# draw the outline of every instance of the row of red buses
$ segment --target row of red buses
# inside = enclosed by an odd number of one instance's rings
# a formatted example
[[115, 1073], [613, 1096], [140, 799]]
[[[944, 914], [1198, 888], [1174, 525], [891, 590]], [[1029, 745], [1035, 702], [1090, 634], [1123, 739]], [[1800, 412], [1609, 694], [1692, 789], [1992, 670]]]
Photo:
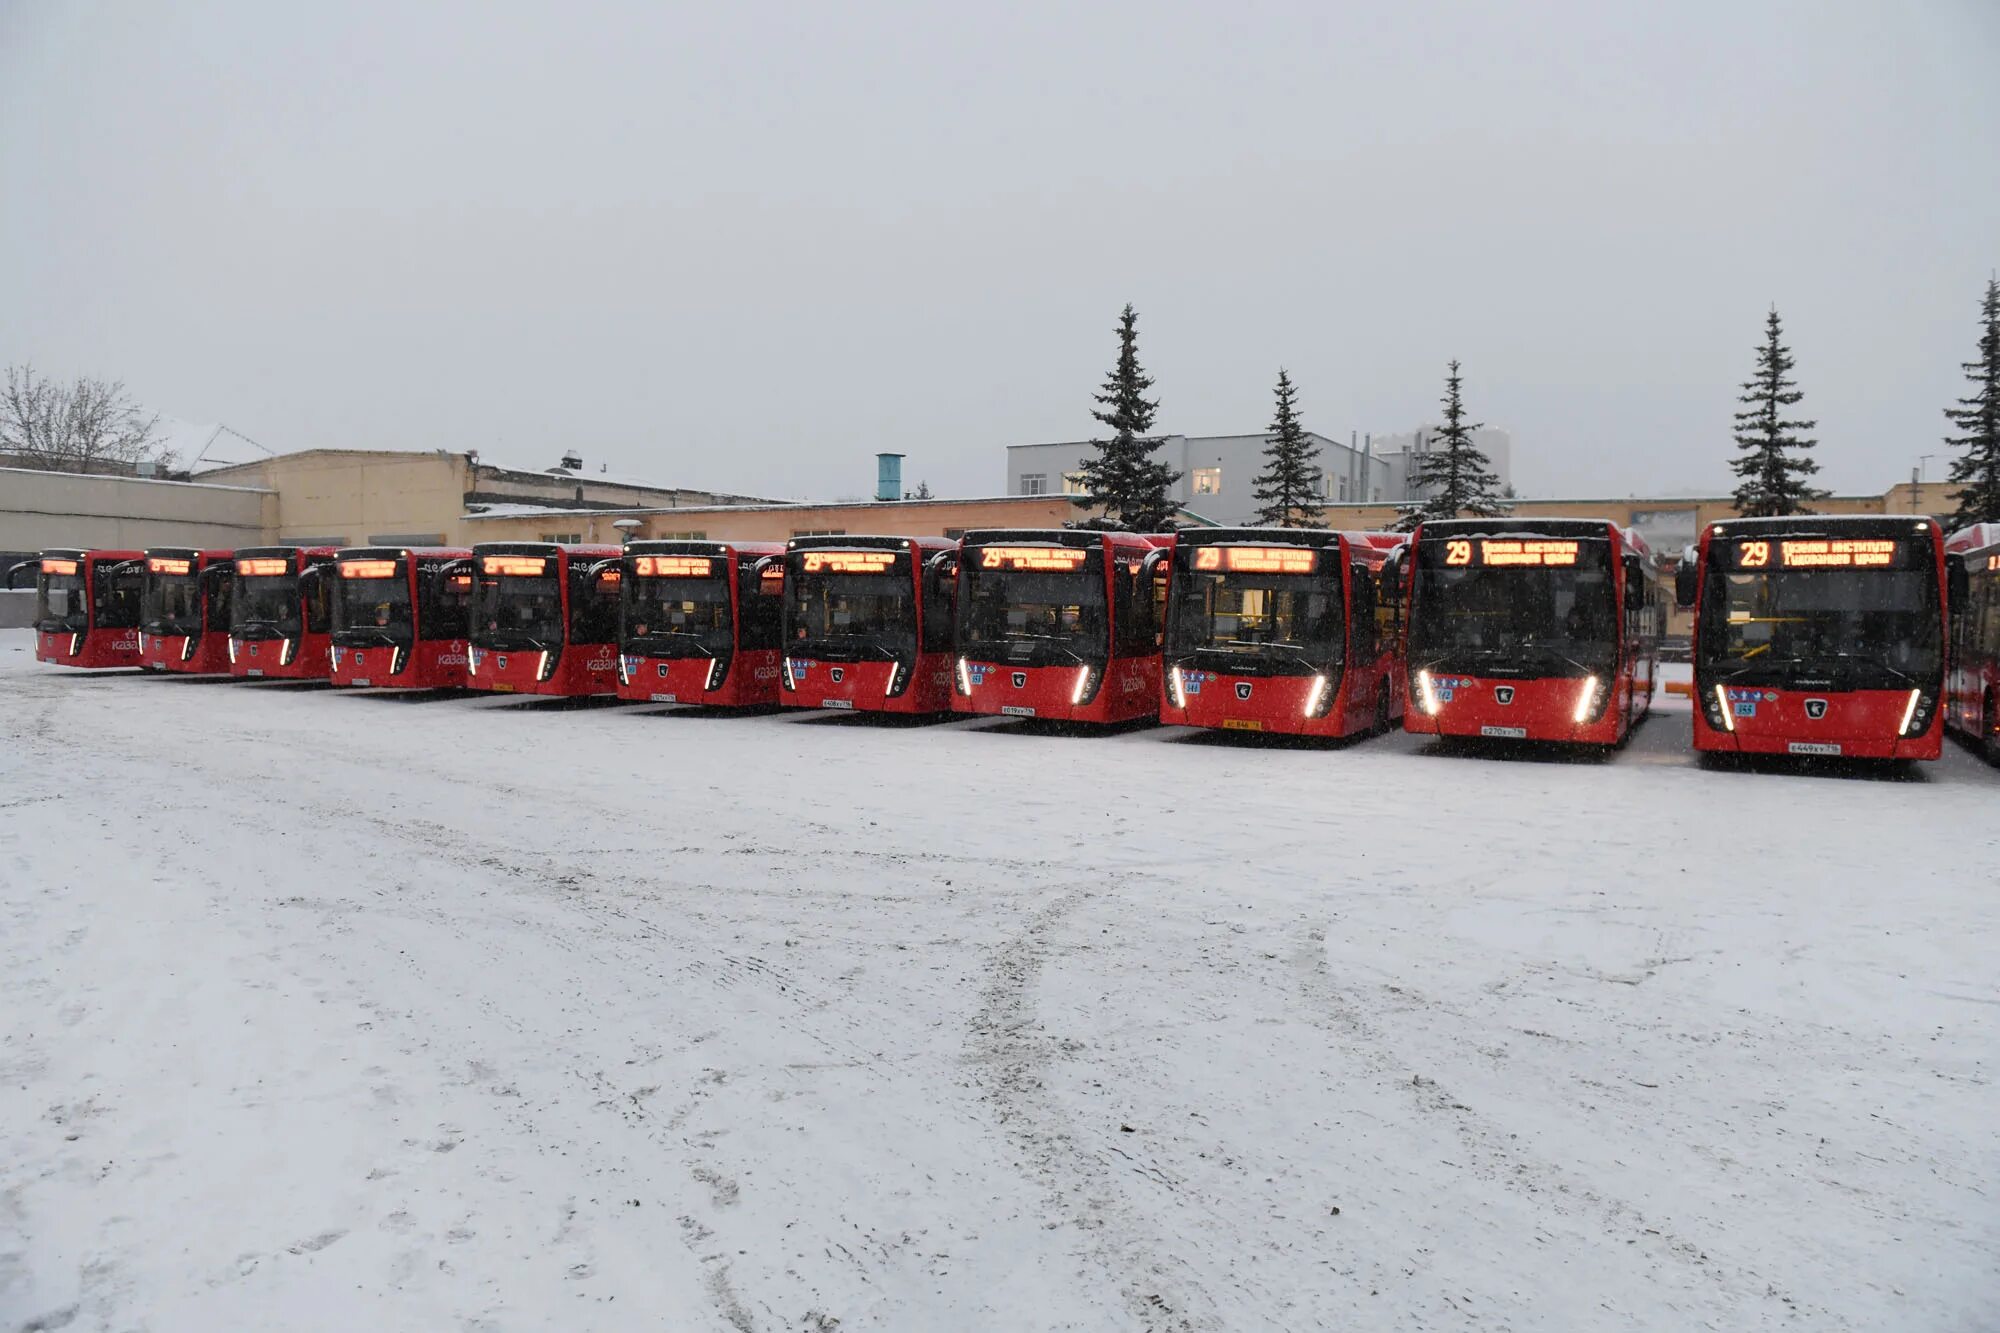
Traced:
[[1164, 639], [1165, 697], [1160, 719], [1171, 724], [1320, 737], [1342, 737], [1386, 729], [1403, 715], [1399, 598], [1383, 586], [1391, 555], [1408, 542], [1401, 534], [1257, 528], [1184, 531], [1176, 538]]
[[330, 679], [335, 686], [431, 689], [462, 688], [468, 684], [468, 634], [473, 581], [469, 549], [364, 547], [343, 549], [336, 554], [330, 589]]
[[617, 696], [629, 700], [725, 707], [773, 706], [779, 702], [786, 546], [776, 543], [649, 540], [627, 543], [620, 564]]
[[1941, 752], [1948, 595], [1943, 532], [1932, 519], [1915, 516], [1794, 516], [1730, 520], [1711, 524], [1676, 579], [1679, 599], [1694, 608], [1694, 744], [1702, 752], [1936, 760]]
[[1405, 714], [1405, 729], [1417, 734], [1616, 746], [1650, 713], [1657, 675], [1657, 646], [1664, 615], [1651, 553], [1639, 535], [1610, 522], [1578, 519], [1493, 518], [1429, 521], [1416, 528], [1409, 551], [1407, 655], [1411, 706]]
[[1980, 749], [1987, 761], [2000, 764], [2000, 524], [1979, 524], [1952, 535], [1947, 544], [1951, 612], [1950, 631], [1950, 676], [1946, 687], [1945, 724]]
[[956, 595], [956, 627], [942, 647], [958, 654], [949, 669], [954, 691], [948, 705], [958, 712], [1115, 724], [1158, 715], [1161, 684], [1161, 620], [1174, 538], [1088, 530], [981, 530], [968, 533], [941, 569]]
[[36, 632], [36, 661], [81, 668], [131, 667], [140, 665], [139, 632], [143, 552], [123, 550], [50, 549], [9, 569], [7, 584], [11, 589], [22, 572], [34, 572], [36, 597], [33, 625]]
[[780, 703], [792, 707], [865, 710], [899, 714], [930, 714], [950, 710], [955, 588], [949, 569], [959, 544], [940, 537], [825, 536], [791, 539], [784, 557]]
[[228, 644], [230, 633], [235, 551], [186, 548], [149, 548], [144, 554], [139, 645], [142, 665], [148, 669], [193, 674], [226, 673], [229, 668]]
[[472, 579], [469, 642], [469, 685], [494, 692], [568, 696], [613, 695], [617, 689], [620, 546], [562, 545], [550, 543], [499, 542], [474, 545], [468, 567]]

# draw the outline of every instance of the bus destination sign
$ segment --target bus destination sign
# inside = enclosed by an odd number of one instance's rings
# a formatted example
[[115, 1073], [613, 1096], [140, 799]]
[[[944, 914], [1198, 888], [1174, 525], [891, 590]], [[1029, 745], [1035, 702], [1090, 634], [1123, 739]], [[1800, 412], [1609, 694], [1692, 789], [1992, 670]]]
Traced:
[[663, 577], [708, 578], [714, 574], [714, 558], [706, 556], [678, 555], [643, 555], [634, 558], [634, 573], [640, 577]]
[[290, 561], [288, 557], [253, 557], [239, 559], [235, 562], [238, 575], [252, 577], [263, 577], [284, 575], [290, 571]]
[[1453, 538], [1446, 540], [1444, 565], [1448, 566], [1469, 567], [1476, 565], [1492, 567], [1572, 567], [1578, 564], [1581, 542], [1575, 539], [1524, 538], [1488, 539]]
[[177, 575], [185, 575], [191, 572], [192, 561], [182, 558], [160, 557], [149, 557], [147, 563], [148, 572], [156, 574]]
[[1045, 572], [1068, 572], [1081, 568], [1088, 554], [1086, 550], [1074, 547], [1050, 546], [989, 546], [981, 548], [980, 568], [987, 569]]
[[878, 574], [890, 571], [897, 557], [897, 552], [885, 550], [867, 550], [863, 551], [810, 551], [803, 553], [803, 568], [805, 573], [858, 574]]
[[1210, 545], [1195, 548], [1194, 569], [1199, 570], [1222, 570], [1230, 572], [1301, 575], [1313, 573], [1317, 564], [1317, 551], [1309, 548]]
[[1847, 539], [1815, 538], [1778, 540], [1758, 539], [1739, 539], [1734, 545], [1736, 567], [1740, 569], [1826, 569], [1893, 568], [1901, 562], [1903, 543], [1887, 538], [1861, 538]]
[[548, 574], [549, 558], [538, 556], [508, 555], [490, 555], [482, 558], [481, 572], [488, 575], [534, 577], [542, 577]]
[[341, 562], [340, 569], [342, 579], [383, 579], [395, 577], [396, 563], [393, 559], [355, 559]]

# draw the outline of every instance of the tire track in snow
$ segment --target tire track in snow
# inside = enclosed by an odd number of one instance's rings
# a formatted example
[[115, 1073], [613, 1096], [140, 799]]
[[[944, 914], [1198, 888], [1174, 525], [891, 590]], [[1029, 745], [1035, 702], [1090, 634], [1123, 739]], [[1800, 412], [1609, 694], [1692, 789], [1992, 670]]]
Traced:
[[1706, 1248], [1654, 1222], [1633, 1205], [1605, 1194], [1565, 1168], [1536, 1157], [1511, 1143], [1514, 1136], [1487, 1121], [1440, 1083], [1393, 1054], [1393, 1043], [1367, 1020], [1333, 976], [1327, 957], [1325, 925], [1306, 927], [1287, 962], [1295, 977], [1297, 997], [1316, 1026], [1342, 1037], [1348, 1051], [1372, 1069], [1383, 1082], [1402, 1089], [1420, 1115], [1448, 1123], [1477, 1174], [1564, 1216], [1581, 1211], [1606, 1233], [1623, 1235], [1629, 1243], [1714, 1282], [1728, 1282], [1736, 1289], [1734, 1298], [1747, 1308], [1757, 1297], [1783, 1302], [1787, 1314], [1825, 1311], [1804, 1305], [1749, 1268], [1727, 1274]]
[[1036, 990], [1055, 937], [1071, 913], [1097, 894], [1072, 887], [1038, 909], [1019, 932], [989, 953], [985, 961], [978, 1008], [968, 1023], [967, 1054], [1004, 1134], [1062, 1222], [1086, 1238], [1085, 1249], [1115, 1283], [1126, 1308], [1149, 1333], [1185, 1333], [1226, 1327], [1204, 1291], [1188, 1289], [1174, 1274], [1177, 1266], [1161, 1258], [1139, 1217], [1121, 1199], [1115, 1184], [1117, 1170], [1102, 1153], [1082, 1145], [1077, 1128], [1047, 1090], [1047, 1074], [1064, 1045], [1047, 1034], [1038, 1015]]

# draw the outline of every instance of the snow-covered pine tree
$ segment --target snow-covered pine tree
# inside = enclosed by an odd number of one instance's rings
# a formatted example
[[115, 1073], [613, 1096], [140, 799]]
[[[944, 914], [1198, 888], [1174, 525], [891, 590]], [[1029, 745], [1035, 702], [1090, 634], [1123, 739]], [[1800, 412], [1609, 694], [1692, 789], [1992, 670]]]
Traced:
[[1807, 506], [1827, 493], [1812, 488], [1805, 480], [1819, 470], [1808, 454], [1817, 442], [1801, 433], [1815, 428], [1815, 421], [1786, 419], [1782, 413], [1802, 401], [1803, 395], [1790, 377], [1796, 363], [1783, 341], [1780, 317], [1774, 306], [1768, 314], [1765, 342], [1757, 349], [1757, 370], [1753, 378], [1742, 385], [1744, 410], [1735, 413], [1735, 441], [1741, 455], [1730, 464], [1740, 480], [1733, 497], [1737, 512], [1745, 517], [1780, 516], [1812, 512]]
[[1295, 387], [1282, 367], [1275, 388], [1276, 409], [1264, 453], [1267, 470], [1254, 479], [1254, 498], [1260, 502], [1259, 520], [1263, 525], [1291, 528], [1324, 528], [1324, 515], [1320, 495], [1323, 474], [1314, 459], [1314, 449], [1299, 421]]
[[1152, 456], [1164, 442], [1150, 436], [1158, 403], [1143, 396], [1153, 382], [1140, 366], [1136, 350], [1136, 313], [1129, 303], [1122, 312], [1119, 330], [1120, 348], [1117, 363], [1094, 400], [1100, 405], [1091, 415], [1112, 430], [1111, 439], [1091, 441], [1098, 452], [1080, 465], [1083, 492], [1073, 502], [1080, 508], [1102, 507], [1106, 519], [1138, 532], [1163, 531], [1177, 506], [1168, 491], [1182, 475]]
[[1399, 507], [1398, 529], [1409, 532], [1426, 519], [1448, 519], [1462, 516], [1491, 517], [1507, 514], [1513, 508], [1497, 490], [1497, 477], [1490, 469], [1490, 461], [1472, 438], [1484, 423], [1465, 423], [1459, 361], [1449, 362], [1443, 421], [1434, 438], [1437, 447], [1415, 456], [1408, 472], [1408, 487], [1419, 498]]
[[1982, 329], [1976, 359], [1962, 366], [1973, 387], [1972, 395], [1959, 400], [1957, 407], [1945, 409], [1947, 417], [1965, 434], [1945, 438], [1960, 453], [1952, 462], [1949, 479], [1962, 487], [1951, 495], [1958, 505], [1952, 520], [1954, 526], [2000, 522], [2000, 278], [1990, 279], [1982, 304]]

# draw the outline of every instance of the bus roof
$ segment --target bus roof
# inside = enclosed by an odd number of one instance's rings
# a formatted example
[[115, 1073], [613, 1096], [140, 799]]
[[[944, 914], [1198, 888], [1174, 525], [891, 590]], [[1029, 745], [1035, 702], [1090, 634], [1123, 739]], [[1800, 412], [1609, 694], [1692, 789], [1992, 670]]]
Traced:
[[648, 554], [696, 554], [721, 555], [732, 552], [741, 555], [763, 555], [782, 554], [787, 548], [785, 543], [770, 541], [723, 541], [703, 539], [644, 539], [626, 543], [623, 549], [627, 555]]
[[1835, 515], [1800, 514], [1787, 516], [1722, 519], [1710, 523], [1704, 531], [1704, 537], [1715, 535], [1782, 533], [1809, 535], [1834, 532], [1864, 535], [1886, 535], [1907, 533], [1914, 529], [1942, 536], [1942, 530], [1934, 518], [1915, 514], [1891, 515], [1887, 514]]
[[473, 544], [471, 551], [473, 555], [487, 554], [573, 555], [600, 557], [618, 555], [622, 548], [613, 544], [562, 544], [546, 542], [511, 541], [494, 541]]
[[826, 550], [906, 549], [939, 552], [956, 549], [958, 542], [944, 537], [833, 534], [829, 535], [792, 537], [786, 545], [787, 551]]
[[37, 560], [44, 557], [83, 560], [115, 559], [119, 560], [143, 558], [145, 552], [141, 550], [100, 548], [48, 548], [37, 553]]
[[148, 557], [189, 558], [210, 561], [233, 559], [236, 551], [228, 548], [189, 548], [173, 546], [148, 547], [144, 554]]
[[1102, 529], [1046, 528], [969, 529], [961, 538], [964, 545], [980, 545], [998, 542], [1083, 547], [1106, 546], [1154, 549], [1175, 544], [1175, 534], [1143, 534]]
[[1201, 545], [1254, 543], [1263, 545], [1325, 547], [1344, 540], [1352, 547], [1382, 551], [1391, 551], [1408, 543], [1409, 534], [1355, 530], [1339, 530], [1247, 526], [1187, 530], [1177, 535], [1178, 543], [1186, 545]]
[[251, 557], [256, 558], [286, 556], [297, 554], [301, 556], [335, 556], [340, 548], [329, 546], [268, 545], [238, 548], [232, 554], [236, 557]]
[[1956, 554], [1969, 554], [2000, 546], [2000, 523], [1983, 523], [1970, 526], [1950, 535], [1946, 543], [1946, 550]]
[[336, 554], [336, 560], [358, 559], [385, 559], [403, 557], [463, 558], [471, 555], [471, 547], [430, 546], [358, 546], [340, 549]]

